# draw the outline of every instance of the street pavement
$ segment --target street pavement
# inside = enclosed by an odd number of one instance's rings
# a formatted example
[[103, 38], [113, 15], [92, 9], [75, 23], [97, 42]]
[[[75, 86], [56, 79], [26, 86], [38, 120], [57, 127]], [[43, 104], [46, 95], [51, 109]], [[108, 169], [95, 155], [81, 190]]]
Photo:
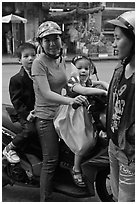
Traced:
[[[2, 58], [2, 62], [3, 66], [5, 64], [19, 64], [18, 58], [12, 55], [3, 55]], [[98, 57], [92, 57], [94, 58], [90, 57], [94, 60], [93, 61], [108, 60], [116, 60], [117, 58], [117, 56], [106, 56], [105, 54], [103, 55], [102, 55]], [[77, 55], [78, 54], [68, 54], [66, 57], [66, 62], [71, 62], [73, 57]]]
[[[3, 188], [2, 193], [2, 202], [31, 202], [29, 203], [35, 202], [39, 202], [40, 198], [39, 188], [35, 188], [19, 186], [15, 185], [16, 186], [7, 186]], [[47, 202], [101, 202], [97, 194], [93, 197], [81, 198], [76, 198], [72, 197], [59, 193], [57, 193], [53, 192], [51, 199]]]

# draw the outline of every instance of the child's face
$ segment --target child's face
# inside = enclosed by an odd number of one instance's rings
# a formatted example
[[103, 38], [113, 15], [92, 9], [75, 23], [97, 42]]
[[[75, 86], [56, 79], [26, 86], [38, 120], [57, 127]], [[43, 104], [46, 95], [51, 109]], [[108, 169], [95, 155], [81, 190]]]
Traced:
[[84, 82], [87, 81], [88, 78], [90, 74], [90, 62], [88, 60], [84, 59], [81, 59], [77, 60], [75, 65], [78, 70], [80, 81]]
[[32, 48], [26, 48], [28, 49], [24, 49], [22, 52], [20, 61], [23, 66], [24, 67], [28, 70], [30, 70], [32, 66], [32, 64], [36, 56], [36, 53], [34, 49]]

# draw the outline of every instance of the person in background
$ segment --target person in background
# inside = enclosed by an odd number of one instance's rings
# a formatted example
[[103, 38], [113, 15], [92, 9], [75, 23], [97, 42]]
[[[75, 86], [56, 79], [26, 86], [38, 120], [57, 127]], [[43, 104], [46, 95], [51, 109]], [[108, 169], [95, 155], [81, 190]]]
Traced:
[[[85, 55], [79, 55], [75, 57], [72, 60], [73, 65], [76, 67], [77, 71], [77, 76], [72, 74], [72, 75], [69, 80], [67, 86], [67, 95], [71, 97], [75, 97], [80, 94], [88, 97], [89, 96], [99, 95], [106, 96], [107, 94], [108, 83], [101, 81], [95, 81], [91, 80], [91, 75], [93, 71], [94, 73], [94, 65], [90, 58]], [[72, 175], [75, 183], [80, 187], [85, 187], [85, 184], [82, 176], [81, 169], [80, 164], [81, 166], [81, 161], [84, 155], [76, 153], [74, 157], [74, 165], [72, 171]], [[104, 89], [95, 88], [97, 84], [103, 86]], [[89, 101], [89, 104], [91, 99], [92, 101], [92, 97]], [[74, 135], [73, 135], [74, 137], [76, 136]], [[80, 141], [81, 143], [81, 138]]]
[[65, 62], [62, 56], [62, 43], [61, 36], [62, 32], [58, 24], [54, 22], [50, 21], [46, 21], [41, 24], [38, 29], [37, 35], [37, 39], [41, 47], [42, 52], [34, 61], [32, 67], [32, 73], [35, 95], [35, 107], [36, 125], [41, 144], [43, 156], [43, 163], [41, 171], [40, 180], [40, 202], [48, 201], [50, 199], [53, 189], [53, 180], [55, 171], [58, 164], [59, 148], [58, 143], [59, 145], [59, 139], [54, 127], [53, 120], [58, 109], [60, 104], [66, 105], [75, 103], [82, 104], [87, 101], [84, 96], [78, 96], [74, 98], [66, 97], [60, 94], [67, 83], [66, 67]]
[[11, 30], [9, 30], [6, 34], [6, 38], [7, 52], [8, 54], [12, 54], [12, 38], [13, 38]]
[[109, 144], [110, 173], [111, 186], [114, 199], [118, 202], [135, 202], [135, 11], [128, 11], [114, 19], [107, 22], [115, 26], [114, 33], [114, 41], [113, 46], [116, 51], [117, 49], [118, 56], [121, 62], [115, 70], [109, 87], [108, 94], [107, 122], [107, 134], [110, 139]]
[[28, 118], [32, 115], [31, 119], [32, 117], [33, 119], [33, 114], [30, 112], [33, 112], [35, 100], [35, 96], [33, 88], [33, 82], [31, 78], [31, 69], [33, 61], [34, 60], [36, 55], [36, 51], [35, 46], [29, 43], [25, 43], [20, 45], [17, 51], [18, 57], [19, 57], [19, 61], [21, 64], [21, 68], [19, 72], [13, 76], [12, 76], [10, 80], [9, 87], [10, 98], [16, 113], [14, 114], [15, 116], [17, 112], [18, 119], [17, 119], [20, 123], [22, 127], [23, 131], [19, 134], [5, 147], [3, 151], [3, 155], [5, 155], [8, 161], [12, 163], [16, 163], [20, 162], [20, 159], [15, 150], [16, 148], [20, 148], [26, 141], [30, 135], [35, 134], [35, 130], [33, 123], [28, 121]]

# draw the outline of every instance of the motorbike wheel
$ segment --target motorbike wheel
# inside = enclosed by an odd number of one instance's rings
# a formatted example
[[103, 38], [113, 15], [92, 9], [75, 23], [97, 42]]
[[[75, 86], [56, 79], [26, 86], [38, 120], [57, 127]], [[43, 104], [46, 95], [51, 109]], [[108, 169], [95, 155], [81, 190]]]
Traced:
[[[7, 174], [7, 172], [5, 167], [7, 160], [5, 159], [3, 155], [2, 156], [2, 187], [4, 187], [9, 184], [10, 184], [10, 180]], [[5, 145], [2, 144], [2, 152], [3, 150], [5, 146]]]
[[10, 183], [9, 181], [9, 177], [8, 177], [6, 172], [5, 171], [4, 167], [2, 165], [2, 187], [4, 187]]
[[9, 184], [9, 180], [8, 180], [4, 177], [2, 175], [2, 188], [8, 185]]
[[114, 202], [113, 197], [112, 190], [111, 192], [110, 179], [110, 171], [109, 167], [103, 171], [101, 171], [97, 174], [96, 181], [96, 190], [99, 197], [102, 202]]

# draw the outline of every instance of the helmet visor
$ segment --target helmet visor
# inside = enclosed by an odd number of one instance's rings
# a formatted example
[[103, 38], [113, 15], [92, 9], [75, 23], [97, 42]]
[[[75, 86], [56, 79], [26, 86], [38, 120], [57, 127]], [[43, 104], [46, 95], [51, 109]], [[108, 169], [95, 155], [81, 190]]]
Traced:
[[107, 21], [107, 22], [112, 24], [116, 26], [122, 27], [133, 31], [134, 29], [134, 27], [123, 18], [120, 16], [118, 18], [111, 20]]
[[63, 33], [59, 30], [53, 29], [51, 30], [52, 29], [45, 31], [43, 31], [39, 36], [39, 38], [42, 38], [47, 36], [53, 34], [61, 35]]

